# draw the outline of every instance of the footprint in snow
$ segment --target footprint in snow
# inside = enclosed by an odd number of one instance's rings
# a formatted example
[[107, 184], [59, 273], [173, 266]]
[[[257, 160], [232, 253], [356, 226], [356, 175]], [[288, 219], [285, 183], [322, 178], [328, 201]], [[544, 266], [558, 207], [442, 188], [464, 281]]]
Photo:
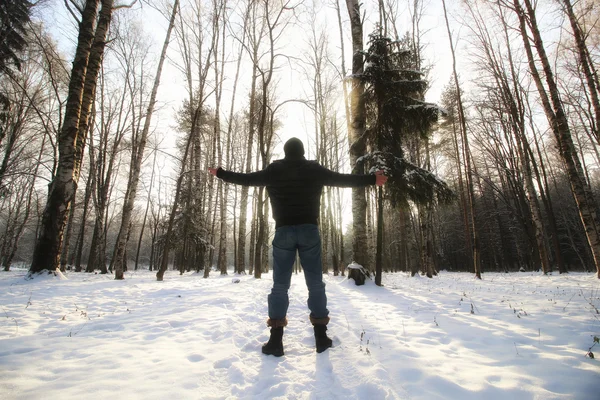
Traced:
[[205, 357], [199, 354], [192, 354], [187, 357], [188, 361], [192, 362], [193, 363], [199, 362], [205, 359]]
[[231, 357], [216, 361], [214, 364], [214, 368], [219, 369], [228, 368], [234, 363], [232, 362], [238, 361], [239, 357]]

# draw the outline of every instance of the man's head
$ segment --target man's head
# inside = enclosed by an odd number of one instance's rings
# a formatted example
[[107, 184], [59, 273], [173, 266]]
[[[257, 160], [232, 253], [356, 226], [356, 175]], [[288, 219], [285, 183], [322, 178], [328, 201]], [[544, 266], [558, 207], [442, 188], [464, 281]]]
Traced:
[[302, 159], [305, 153], [303, 144], [300, 139], [294, 137], [288, 140], [284, 145], [284, 151], [286, 159]]

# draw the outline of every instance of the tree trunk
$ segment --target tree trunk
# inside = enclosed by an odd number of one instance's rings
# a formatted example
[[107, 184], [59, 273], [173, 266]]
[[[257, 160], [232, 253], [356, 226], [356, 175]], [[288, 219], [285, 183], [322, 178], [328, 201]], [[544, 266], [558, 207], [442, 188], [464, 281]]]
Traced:
[[477, 231], [475, 204], [475, 197], [473, 183], [473, 170], [471, 166], [471, 155], [468, 138], [465, 115], [462, 102], [461, 89], [459, 84], [456, 63], [456, 58], [452, 36], [448, 19], [445, 0], [442, 0], [447, 31], [453, 63], [453, 78], [457, 95], [457, 105], [459, 117], [460, 128], [463, 144], [463, 156], [465, 161], [466, 175], [466, 186], [468, 194], [469, 206], [469, 211], [471, 219], [471, 235], [472, 255], [474, 272], [477, 279], [481, 279], [481, 259], [479, 239], [479, 235]]
[[[460, 195], [460, 206], [464, 231], [465, 249], [472, 249], [472, 235], [471, 230], [472, 228], [469, 222], [469, 218], [468, 195], [466, 195], [466, 188], [464, 182], [463, 176], [466, 176], [467, 171], [463, 166], [461, 153], [459, 146], [460, 129], [457, 129], [456, 122], [453, 118], [452, 122], [453, 128], [453, 135], [452, 140], [457, 162], [458, 179]], [[472, 252], [468, 252], [468, 255], [471, 265], [473, 264], [473, 256]]]
[[[508, 62], [510, 77], [505, 70], [497, 61], [496, 55], [491, 47], [486, 45], [486, 51], [489, 62], [492, 66], [496, 82], [502, 93], [502, 99], [510, 121], [506, 129], [510, 130], [515, 140], [518, 157], [523, 176], [525, 192], [530, 213], [534, 239], [543, 273], [547, 274], [551, 272], [551, 266], [546, 246], [545, 233], [541, 209], [533, 180], [533, 161], [531, 157], [530, 145], [526, 134], [525, 105], [523, 101], [523, 95], [521, 89], [520, 83], [513, 60], [510, 40], [507, 25], [503, 20], [504, 41], [508, 51]], [[504, 21], [504, 15], [500, 12], [501, 17]]]
[[377, 222], [377, 245], [376, 254], [375, 277], [375, 284], [378, 286], [382, 286], [382, 267], [383, 245], [383, 231], [384, 227], [383, 210], [383, 190], [380, 186], [377, 191], [378, 193], [378, 205], [377, 209], [378, 213]]
[[16, 222], [19, 212], [16, 212], [15, 221], [16, 226], [12, 231], [10, 237], [7, 238], [10, 245], [2, 253], [2, 265], [5, 271], [9, 271], [13, 259], [16, 254], [20, 240], [27, 224], [28, 223], [33, 201], [36, 179], [37, 178], [39, 169], [42, 164], [41, 160], [44, 154], [46, 135], [41, 144], [36, 163], [30, 179], [31, 181], [27, 189], [27, 193], [25, 201], [19, 201], [18, 209], [19, 208], [24, 205], [24, 214], [22, 219], [17, 226]]
[[76, 199], [76, 194], [75, 194], [70, 207], [69, 214], [66, 227], [66, 231], [61, 254], [60, 269], [61, 272], [65, 272], [67, 267], [70, 248], [70, 244], [73, 228], [73, 224], [75, 211]]
[[[42, 216], [41, 231], [35, 246], [30, 270], [30, 274], [46, 271], [50, 273], [55, 271], [59, 267], [64, 227], [68, 210], [76, 189], [76, 179], [79, 173], [75, 169], [79, 162], [76, 158], [76, 144], [78, 140], [79, 126], [82, 110], [82, 100], [92, 45], [94, 41], [95, 23], [98, 13], [99, 0], [87, 0], [83, 11], [79, 29], [78, 43], [73, 64], [69, 86], [69, 93], [65, 110], [65, 116], [58, 143], [59, 151], [59, 159], [56, 173], [50, 185], [47, 203]], [[112, 0], [104, 0], [103, 7], [107, 5], [112, 8]]]
[[153, 190], [156, 165], [156, 160], [158, 149], [154, 149], [152, 169], [150, 180], [150, 184], [148, 189], [148, 193], [146, 206], [138, 239], [135, 261], [134, 271], [138, 269], [140, 253], [148, 214], [151, 202], [152, 188]]
[[[216, 221], [217, 209], [216, 205], [212, 204], [212, 196], [209, 192], [208, 200], [209, 198], [208, 211], [207, 215], [211, 215], [210, 240], [210, 248], [208, 252], [208, 260], [207, 265], [204, 269], [204, 278], [208, 278], [210, 271], [213, 267], [215, 243], [214, 244], [215, 237]], [[201, 246], [200, 251], [205, 251], [205, 246]], [[217, 195], [215, 202], [220, 201]], [[209, 188], [210, 191], [210, 185]]]
[[[363, 73], [363, 30], [360, 12], [360, 5], [358, 0], [346, 0], [351, 26], [353, 55], [352, 62], [352, 88], [350, 94], [350, 127], [349, 131], [350, 163], [354, 174], [364, 174], [364, 167], [362, 163], [358, 163], [358, 159], [364, 155], [366, 151], [365, 133], [366, 127], [366, 104], [364, 95], [365, 89], [364, 82], [356, 77]], [[365, 188], [352, 188], [353, 241], [352, 245], [353, 261], [361, 265], [369, 271], [368, 240], [366, 231], [367, 223], [366, 216], [367, 206]]]
[[126, 191], [123, 207], [120, 227], [111, 263], [111, 267], [115, 272], [115, 279], [120, 280], [124, 278], [123, 273], [125, 262], [124, 258], [127, 242], [129, 235], [129, 230], [139, 179], [141, 166], [148, 136], [150, 130], [151, 120], [155, 105], [163, 67], [172, 31], [175, 23], [175, 19], [179, 5], [179, 0], [174, 0], [172, 12], [170, 20], [158, 65], [152, 89], [142, 132], [138, 142], [135, 147], [136, 151], [132, 151], [129, 176], [129, 180]]
[[[232, 234], [234, 258], [234, 269], [237, 274], [245, 274], [245, 271], [240, 269], [237, 263], [238, 257], [238, 245], [237, 240], [238, 222], [238, 218], [235, 213], [233, 216], [233, 227]], [[233, 209], [237, 209], [237, 202], [238, 192], [236, 189], [234, 192]]]
[[[238, 251], [236, 264], [240, 272], [246, 270], [246, 240], [247, 218], [248, 197], [249, 189], [246, 185], [241, 188], [240, 205], [239, 229], [238, 236]], [[255, 103], [254, 98], [256, 94], [257, 65], [253, 65], [250, 96], [248, 140], [247, 139], [246, 161], [245, 172], [248, 173], [251, 171], [252, 161], [252, 154], [255, 126], [254, 116], [255, 110]]]
[[[98, 77], [101, 69], [108, 31], [112, 15], [112, 1], [101, 0], [102, 5], [93, 43], [90, 52], [81, 105], [81, 111], [78, 126], [77, 138], [75, 142], [73, 178], [76, 190], [79, 179], [87, 136], [91, 134], [90, 129], [95, 100]], [[96, 176], [96, 192], [97, 200], [95, 204], [97, 211], [97, 225], [94, 234], [96, 246], [91, 248], [86, 272], [91, 272], [97, 267], [102, 273], [106, 273], [105, 252], [105, 212], [108, 199], [108, 188], [110, 184], [110, 166], [104, 165], [107, 159], [103, 158], [98, 169], [107, 172], [102, 174], [97, 170], [93, 172]], [[103, 151], [106, 151], [108, 137], [104, 134]], [[102, 126], [100, 131], [102, 136], [106, 127]], [[97, 262], [90, 267], [89, 261]], [[93, 166], [93, 160], [90, 160], [90, 165]]]
[[95, 221], [93, 234], [89, 252], [88, 261], [85, 272], [92, 273], [96, 269], [101, 268], [103, 262], [105, 262], [102, 243], [104, 239], [104, 226], [103, 222], [105, 217], [103, 208], [102, 210], [97, 209], [96, 217]]
[[263, 208], [264, 210], [263, 203], [268, 200], [264, 196], [264, 187], [258, 188], [257, 201], [257, 229], [256, 242], [254, 254], [254, 276], [257, 280], [261, 278], [262, 270], [262, 249], [264, 238], [265, 232], [264, 219]]
[[334, 195], [333, 193], [334, 189], [329, 187], [326, 193], [327, 201], [327, 219], [329, 222], [329, 226], [331, 245], [331, 258], [334, 276], [339, 276], [339, 266], [340, 262], [339, 258], [339, 238], [338, 231], [335, 220], [333, 211], [335, 206], [333, 200]]
[[[592, 253], [594, 266], [600, 279], [600, 235], [596, 204], [589, 186], [585, 179], [581, 163], [573, 142], [568, 121], [562, 103], [551, 65], [548, 59], [537, 23], [535, 12], [529, 0], [525, 0], [527, 15], [522, 8], [519, 0], [514, 0], [514, 4], [520, 23], [520, 29], [529, 64], [530, 71], [538, 89], [546, 115], [558, 145], [560, 155], [565, 165], [574, 198], [577, 204], [581, 220], [583, 224], [590, 249]], [[542, 65], [548, 90], [546, 91], [536, 65], [527, 30], [527, 25], [530, 28], [537, 54]]]
[[89, 205], [91, 199], [92, 185], [93, 183], [91, 178], [88, 178], [85, 191], [83, 208], [79, 232], [77, 242], [75, 259], [74, 263], [76, 272], [81, 272], [82, 268], [81, 265], [83, 252], [83, 248]]
[[[221, 96], [223, 88], [225, 56], [225, 29], [223, 29], [221, 40], [221, 65], [219, 69], [218, 52], [215, 52], [214, 65], [216, 87], [215, 88], [215, 126], [214, 130], [218, 148], [218, 156], [217, 165], [222, 165], [223, 161], [223, 153], [221, 139], [220, 110], [221, 100]], [[220, 222], [218, 244], [217, 267], [221, 275], [227, 275], [227, 254], [226, 250], [227, 232], [227, 198], [229, 185], [225, 185], [220, 179], [218, 182], [218, 196], [220, 200], [219, 208], [220, 212], [219, 218]], [[231, 144], [231, 128], [229, 128], [225, 147], [225, 153], [229, 155], [229, 148]], [[225, 11], [226, 5], [225, 1], [221, 10], [223, 21], [223, 25], [225, 25], [226, 17]], [[233, 101], [236, 99], [234, 94], [231, 106], [230, 117], [233, 115]], [[236, 83], [239, 72], [240, 61], [238, 58], [238, 64], [236, 74]]]
[[258, 201], [258, 197], [257, 193], [258, 189], [257, 187], [254, 191], [252, 198], [252, 211], [253, 209], [252, 217], [250, 225], [250, 236], [249, 257], [248, 274], [254, 274], [255, 252], [255, 247], [257, 232], [257, 216], [258, 212], [257, 207]]

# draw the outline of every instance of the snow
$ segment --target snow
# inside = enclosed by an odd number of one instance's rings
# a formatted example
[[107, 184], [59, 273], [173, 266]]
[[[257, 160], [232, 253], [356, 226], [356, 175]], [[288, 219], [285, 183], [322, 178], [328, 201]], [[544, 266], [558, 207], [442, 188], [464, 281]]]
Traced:
[[306, 306], [306, 289], [302, 275], [293, 275], [290, 293], [289, 324], [284, 333], [285, 357], [262, 356], [259, 346], [268, 339], [266, 297], [271, 285], [270, 273], [259, 280], [247, 275], [214, 275], [204, 280], [201, 274], [168, 272], [160, 283], [150, 271], [126, 272], [126, 280], [114, 281], [112, 276], [67, 272], [64, 279], [52, 276], [25, 280], [25, 269], [0, 273], [0, 399], [105, 399], [111, 396], [121, 399], [509, 399], [600, 399], [599, 361], [585, 356], [600, 332], [600, 283], [594, 274], [543, 275], [538, 273], [486, 273], [480, 282], [470, 274], [443, 272], [432, 279], [400, 273], [383, 275], [384, 287], [376, 287], [370, 279], [361, 287], [343, 277], [325, 276], [331, 320], [328, 333], [333, 337], [335, 347], [317, 355]]

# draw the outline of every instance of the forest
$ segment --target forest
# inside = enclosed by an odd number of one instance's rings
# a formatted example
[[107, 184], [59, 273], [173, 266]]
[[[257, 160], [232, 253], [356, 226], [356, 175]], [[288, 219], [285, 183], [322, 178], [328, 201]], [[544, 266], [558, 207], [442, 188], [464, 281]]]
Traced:
[[[257, 278], [269, 270], [269, 250], [274, 230], [265, 189], [231, 186], [211, 177], [207, 169], [218, 166], [240, 172], [257, 171], [282, 156], [281, 143], [294, 134], [306, 142], [308, 157], [335, 171], [362, 174], [381, 169], [390, 177], [383, 189], [323, 189], [320, 223], [325, 273], [342, 274], [352, 261], [365, 267], [380, 285], [382, 272], [404, 271], [433, 277], [441, 270], [471, 272], [479, 279], [487, 271], [595, 272], [600, 279], [599, 165], [600, 161], [600, 6], [595, 0], [384, 0], [365, 2], [354, 0], [78, 0], [56, 1], [2, 0], [0, 7], [0, 260], [3, 271], [24, 264], [32, 274], [66, 270], [122, 276], [126, 270], [151, 269], [161, 281], [166, 271], [252, 274]], [[304, 125], [291, 130], [294, 114], [302, 114]], [[438, 81], [442, 86], [433, 99], [430, 92]]]

